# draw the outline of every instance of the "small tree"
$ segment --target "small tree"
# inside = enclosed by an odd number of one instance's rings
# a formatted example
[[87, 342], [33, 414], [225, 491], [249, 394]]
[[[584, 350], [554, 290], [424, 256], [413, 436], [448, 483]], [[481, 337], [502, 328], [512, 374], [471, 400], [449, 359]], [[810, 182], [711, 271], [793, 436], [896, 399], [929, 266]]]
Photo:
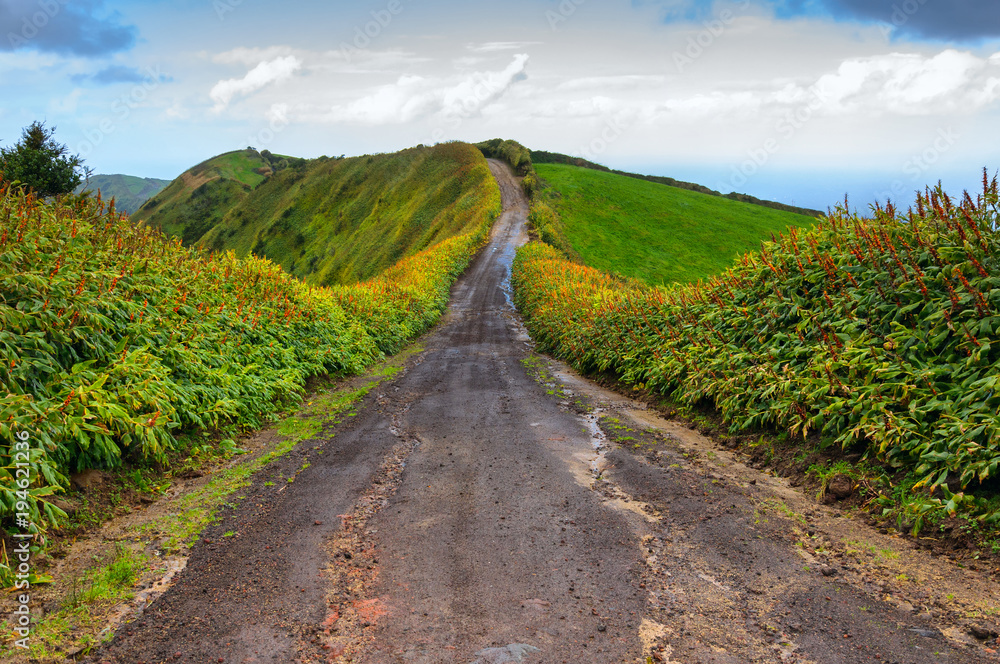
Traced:
[[12, 147], [0, 149], [0, 172], [6, 180], [20, 182], [34, 190], [36, 194], [42, 197], [53, 196], [72, 192], [85, 176], [89, 176], [89, 170], [85, 168], [79, 155], [70, 155], [67, 146], [57, 143], [53, 138], [55, 127], [47, 129], [42, 122], [36, 121], [23, 130], [21, 140]]

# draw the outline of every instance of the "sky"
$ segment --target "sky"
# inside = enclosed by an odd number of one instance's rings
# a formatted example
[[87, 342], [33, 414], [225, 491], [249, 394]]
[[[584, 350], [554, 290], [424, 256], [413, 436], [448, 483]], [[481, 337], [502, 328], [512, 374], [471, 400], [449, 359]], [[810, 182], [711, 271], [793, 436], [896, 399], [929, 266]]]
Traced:
[[909, 204], [916, 189], [941, 181], [948, 190], [976, 189], [984, 167], [996, 174], [1000, 161], [1000, 2], [989, 0], [469, 0], [307, 0], [279, 2], [267, 0], [0, 0], [0, 145], [12, 145], [31, 121], [42, 120], [95, 171], [171, 179], [208, 157], [248, 146], [301, 157], [371, 154], [450, 140], [514, 139], [533, 149], [563, 152], [621, 169], [694, 181], [726, 193], [733, 191], [823, 210], [847, 198], [862, 212], [875, 200]]

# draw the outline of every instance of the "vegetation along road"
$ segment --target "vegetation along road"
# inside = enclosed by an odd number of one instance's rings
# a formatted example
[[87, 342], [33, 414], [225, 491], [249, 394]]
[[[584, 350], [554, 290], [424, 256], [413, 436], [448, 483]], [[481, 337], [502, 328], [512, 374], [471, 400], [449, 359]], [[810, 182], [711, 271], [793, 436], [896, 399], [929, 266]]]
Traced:
[[240, 504], [206, 532], [172, 587], [90, 659], [94, 663], [214, 662], [527, 663], [717, 662], [903, 663], [996, 661], [995, 583], [983, 569], [961, 568], [835, 512], [770, 476], [752, 470], [688, 429], [660, 419], [643, 405], [597, 387], [534, 352], [509, 300], [509, 271], [515, 247], [526, 240], [527, 201], [509, 168], [493, 160], [489, 164], [501, 187], [504, 210], [487, 245], [453, 289], [450, 311], [400, 373], [370, 392], [354, 416], [299, 446], [281, 462], [305, 468], [289, 483], [275, 464], [262, 469]]

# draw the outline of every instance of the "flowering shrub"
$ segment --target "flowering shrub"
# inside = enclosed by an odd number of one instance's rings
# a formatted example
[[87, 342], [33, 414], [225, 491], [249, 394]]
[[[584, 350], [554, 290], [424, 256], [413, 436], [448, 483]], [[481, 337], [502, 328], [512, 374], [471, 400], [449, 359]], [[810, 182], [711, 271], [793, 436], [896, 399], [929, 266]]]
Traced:
[[30, 509], [35, 524], [44, 527], [64, 516], [46, 497], [67, 483], [67, 474], [87, 468], [115, 468], [124, 458], [165, 460], [179, 429], [215, 426], [226, 421], [260, 427], [270, 414], [298, 397], [308, 376], [354, 374], [428, 328], [444, 309], [451, 284], [485, 240], [501, 204], [497, 188], [483, 190], [479, 206], [468, 209], [479, 221], [470, 232], [446, 240], [404, 260], [373, 280], [348, 287], [310, 288], [266, 260], [192, 250], [150, 228], [138, 227], [96, 199], [46, 204], [3, 182], [0, 187], [0, 441], [0, 519], [10, 518], [18, 501], [13, 444], [15, 434], [26, 431], [32, 435]]
[[[546, 349], [584, 370], [612, 370], [629, 382], [672, 396], [684, 404], [713, 403], [735, 430], [759, 426], [781, 427], [801, 436], [818, 431], [824, 444], [860, 447], [895, 467], [910, 469], [920, 477], [918, 485], [941, 490], [940, 506], [950, 513], [963, 503], [982, 520], [1000, 524], [1000, 509], [970, 491], [998, 475], [1000, 440], [1000, 245], [998, 184], [984, 175], [982, 194], [953, 202], [940, 188], [918, 195], [914, 208], [902, 215], [889, 204], [864, 219], [839, 206], [813, 230], [790, 232], [706, 283], [672, 288], [650, 287], [565, 261], [555, 249], [537, 242], [520, 249], [514, 264], [515, 298], [535, 339]], [[958, 481], [965, 491], [952, 493], [945, 483]]]

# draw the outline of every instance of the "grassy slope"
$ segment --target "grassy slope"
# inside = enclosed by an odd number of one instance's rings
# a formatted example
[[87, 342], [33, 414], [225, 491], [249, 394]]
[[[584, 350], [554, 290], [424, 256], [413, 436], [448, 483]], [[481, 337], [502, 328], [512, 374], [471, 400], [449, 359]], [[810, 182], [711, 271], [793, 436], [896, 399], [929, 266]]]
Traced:
[[256, 151], [242, 150], [216, 156], [199, 164], [181, 175], [156, 196], [148, 200], [131, 218], [148, 226], [160, 228], [167, 235], [179, 237], [187, 244], [193, 244], [209, 229], [220, 221], [227, 210], [247, 196], [253, 188], [264, 180], [264, 176], [253, 171], [259, 168], [263, 168], [267, 165]]
[[652, 284], [693, 281], [724, 271], [740, 254], [760, 248], [760, 241], [791, 226], [808, 227], [815, 222], [812, 218], [600, 171], [559, 164], [535, 164], [536, 173], [549, 186], [541, 192], [542, 199], [556, 209], [561, 219], [566, 240], [585, 263], [601, 270], [638, 278]]
[[[214, 250], [235, 250], [240, 257], [252, 253], [269, 258], [294, 275], [316, 284], [344, 284], [370, 278], [400, 260], [446, 238], [468, 231], [477, 193], [490, 176], [477, 149], [465, 144], [448, 144], [431, 147], [413, 148], [396, 153], [340, 159], [319, 159], [301, 162], [265, 178], [253, 171], [263, 165], [256, 153], [244, 151], [218, 156], [183, 175], [135, 216], [148, 224], [161, 227], [167, 233]], [[205, 184], [206, 175], [216, 178]]]
[[76, 188], [75, 193], [81, 193], [87, 191], [95, 192], [100, 191], [103, 199], [109, 201], [114, 197], [117, 210], [133, 213], [141, 207], [146, 201], [169, 185], [170, 181], [153, 178], [143, 178], [134, 176], [118, 174], [103, 175], [99, 174], [91, 177], [88, 183], [82, 183]]
[[679, 180], [671, 177], [647, 175], [612, 169], [597, 163], [581, 158], [558, 153], [531, 150], [530, 155], [531, 160], [535, 165], [545, 163], [564, 164], [613, 173], [629, 177], [720, 197], [770, 208], [818, 218], [822, 216], [822, 211], [790, 205], [775, 201], [763, 200], [747, 194], [732, 192], [726, 195], [703, 185]]

